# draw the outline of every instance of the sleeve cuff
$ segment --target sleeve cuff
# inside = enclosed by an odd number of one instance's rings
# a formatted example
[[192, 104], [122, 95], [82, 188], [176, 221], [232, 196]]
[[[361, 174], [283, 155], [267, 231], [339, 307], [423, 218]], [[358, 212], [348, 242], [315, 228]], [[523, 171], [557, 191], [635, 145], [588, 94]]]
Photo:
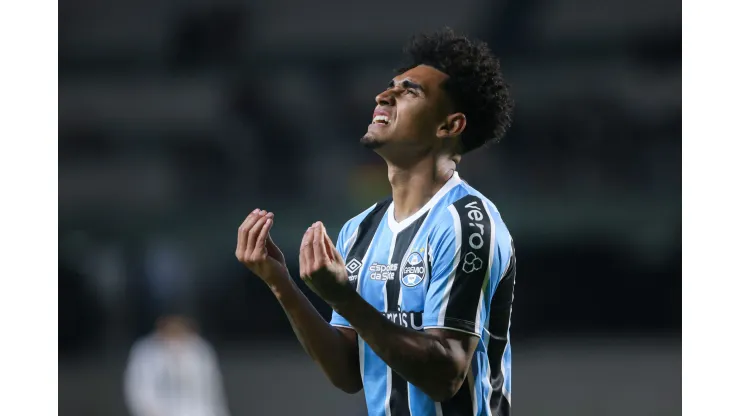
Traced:
[[481, 337], [480, 333], [476, 332], [475, 327], [475, 323], [470, 321], [454, 318], [445, 318], [443, 323], [440, 324], [437, 320], [425, 320], [423, 324], [425, 329], [430, 328], [447, 329], [465, 333], [476, 336]]

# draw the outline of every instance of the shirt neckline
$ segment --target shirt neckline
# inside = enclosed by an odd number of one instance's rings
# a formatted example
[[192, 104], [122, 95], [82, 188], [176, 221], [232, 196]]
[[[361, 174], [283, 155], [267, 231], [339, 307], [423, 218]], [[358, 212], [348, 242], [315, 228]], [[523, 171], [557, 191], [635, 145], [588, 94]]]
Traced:
[[412, 215], [400, 222], [396, 222], [394, 214], [394, 201], [391, 202], [387, 210], [387, 222], [390, 229], [395, 233], [399, 232], [415, 221], [432, 208], [444, 196], [452, 189], [462, 182], [457, 171], [455, 171], [452, 176], [438, 192], [420, 209]]

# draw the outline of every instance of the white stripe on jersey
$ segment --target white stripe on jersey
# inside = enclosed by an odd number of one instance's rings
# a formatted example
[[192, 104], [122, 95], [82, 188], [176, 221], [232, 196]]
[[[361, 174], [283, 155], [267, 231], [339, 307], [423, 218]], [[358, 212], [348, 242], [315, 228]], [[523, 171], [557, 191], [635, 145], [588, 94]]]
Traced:
[[503, 380], [502, 385], [502, 392], [504, 396], [507, 400], [509, 404], [510, 407], [511, 405], [511, 394], [506, 388], [506, 374], [504, 362], [505, 356], [505, 352], [509, 345], [507, 341], [507, 345], [504, 350], [504, 354], [502, 354], [501, 365], [501, 371]]
[[454, 204], [447, 207], [452, 216], [455, 232], [455, 255], [451, 272], [451, 276], [448, 280], [447, 285], [444, 291], [437, 324], [440, 326], [444, 326], [444, 322], [448, 303], [454, 281], [454, 278], [459, 264], [461, 251], [461, 241], [462, 243], [460, 218]]
[[348, 255], [350, 250], [354, 244], [356, 240], [358, 233], [360, 227], [358, 226], [345, 244], [346, 245], [342, 248], [344, 249], [345, 256]]
[[365, 380], [364, 376], [365, 364], [365, 343], [362, 338], [361, 339], [358, 335], [358, 343], [360, 371], [361, 375], [361, 380], [364, 386], [364, 380]]
[[[386, 416], [391, 416], [390, 403], [392, 388], [392, 370], [390, 366], [386, 364], [386, 386], [385, 409]], [[397, 235], [396, 231], [392, 231], [392, 234], [389, 252], [388, 264], [391, 263], [393, 254], [395, 247]], [[384, 307], [383, 311], [388, 311], [388, 298], [387, 285], [388, 281], [386, 280], [383, 285]], [[392, 215], [390, 209], [387, 214], [388, 216]]]

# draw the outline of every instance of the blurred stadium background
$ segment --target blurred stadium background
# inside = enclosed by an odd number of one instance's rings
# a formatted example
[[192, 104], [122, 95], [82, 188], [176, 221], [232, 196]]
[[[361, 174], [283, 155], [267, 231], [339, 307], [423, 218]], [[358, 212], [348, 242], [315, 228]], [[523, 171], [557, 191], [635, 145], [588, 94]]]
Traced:
[[[365, 411], [363, 394], [350, 396], [334, 389], [300, 348], [281, 309], [264, 285], [238, 264], [233, 255], [237, 226], [255, 206], [276, 212], [275, 236], [297, 278], [297, 248], [304, 229], [317, 219], [325, 222], [334, 239], [343, 222], [389, 192], [384, 162], [357, 144], [371, 118], [375, 95], [387, 84], [401, 57], [401, 47], [410, 34], [447, 25], [488, 41], [500, 58], [517, 104], [513, 129], [501, 143], [464, 158], [460, 175], [496, 202], [516, 240], [519, 267], [513, 316], [513, 406], [517, 415], [679, 415], [681, 399], [680, 289], [681, 227], [681, 2], [662, 0], [385, 1], [372, 2], [271, 0], [240, 1], [224, 0], [67, 0], [59, 3], [59, 412], [63, 416], [127, 415], [122, 376], [132, 342], [149, 332], [157, 315], [174, 312], [191, 316], [218, 353], [229, 407], [232, 415], [362, 415]], [[331, 310], [315, 302], [327, 317]]]

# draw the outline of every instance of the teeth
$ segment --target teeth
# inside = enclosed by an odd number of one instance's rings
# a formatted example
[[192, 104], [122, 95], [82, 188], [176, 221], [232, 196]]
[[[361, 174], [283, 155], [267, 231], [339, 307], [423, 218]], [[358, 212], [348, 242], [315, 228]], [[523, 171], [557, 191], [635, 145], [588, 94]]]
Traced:
[[374, 123], [379, 123], [388, 124], [389, 120], [390, 119], [386, 116], [382, 115], [378, 115], [374, 117], [373, 122]]

